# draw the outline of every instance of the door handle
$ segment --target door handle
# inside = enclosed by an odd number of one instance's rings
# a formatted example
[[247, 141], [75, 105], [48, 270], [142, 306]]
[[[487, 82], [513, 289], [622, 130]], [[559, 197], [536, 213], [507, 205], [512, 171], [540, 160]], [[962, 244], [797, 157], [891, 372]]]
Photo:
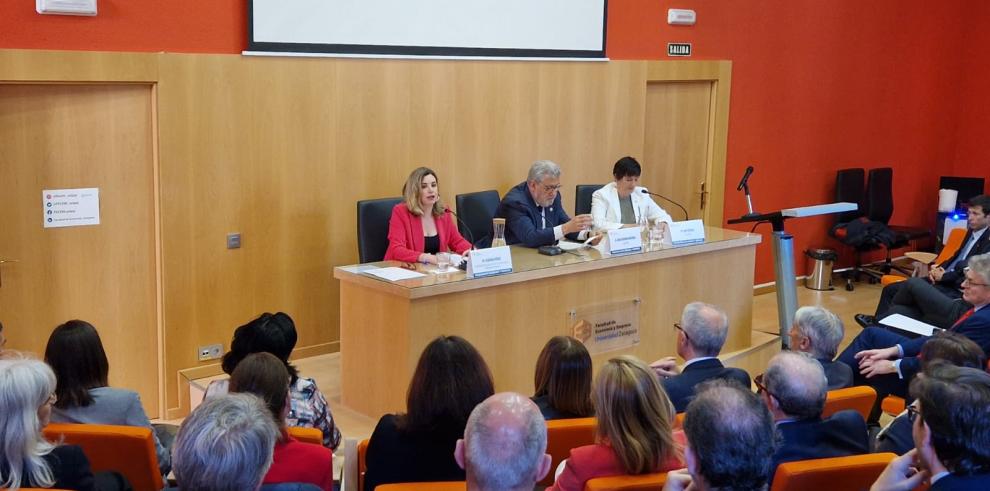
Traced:
[[[19, 262], [19, 260], [13, 259], [0, 259], [0, 266], [7, 263], [15, 263]], [[0, 268], [0, 287], [2, 287], [2, 268]]]

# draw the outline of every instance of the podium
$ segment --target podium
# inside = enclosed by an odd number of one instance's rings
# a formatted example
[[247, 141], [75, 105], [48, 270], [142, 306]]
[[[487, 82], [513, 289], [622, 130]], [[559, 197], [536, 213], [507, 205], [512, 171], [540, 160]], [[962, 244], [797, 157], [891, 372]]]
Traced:
[[773, 228], [772, 245], [774, 262], [779, 331], [783, 349], [790, 349], [788, 332], [792, 324], [797, 309], [793, 243], [793, 236], [784, 230], [784, 220], [791, 218], [801, 218], [857, 210], [857, 204], [846, 202], [833, 203], [803, 207], [783, 209], [779, 211], [761, 214], [757, 213], [749, 213], [739, 218], [727, 220], [729, 224], [753, 222], [769, 222]]

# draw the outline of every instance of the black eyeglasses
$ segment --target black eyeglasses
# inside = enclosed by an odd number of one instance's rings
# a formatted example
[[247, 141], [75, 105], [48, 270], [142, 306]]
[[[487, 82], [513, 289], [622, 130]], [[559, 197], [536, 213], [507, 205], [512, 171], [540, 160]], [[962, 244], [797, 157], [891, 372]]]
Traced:
[[771, 392], [764, 383], [764, 374], [759, 374], [752, 380], [757, 387], [759, 393], [765, 393], [779, 400], [776, 395]]
[[673, 325], [674, 328], [682, 332], [686, 339], [690, 340], [690, 336], [688, 334], [682, 327], [679, 323], [680, 322], [674, 322]]
[[912, 405], [907, 406], [907, 415], [909, 422], [913, 424], [917, 418], [920, 413], [919, 409], [916, 405], [912, 404]]

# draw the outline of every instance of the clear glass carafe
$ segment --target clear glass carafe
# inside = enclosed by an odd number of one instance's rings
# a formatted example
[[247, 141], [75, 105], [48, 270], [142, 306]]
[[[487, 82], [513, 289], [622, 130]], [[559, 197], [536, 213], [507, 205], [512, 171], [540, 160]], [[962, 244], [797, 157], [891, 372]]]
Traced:
[[506, 245], [505, 236], [505, 218], [493, 218], [493, 238], [491, 247], [500, 247]]

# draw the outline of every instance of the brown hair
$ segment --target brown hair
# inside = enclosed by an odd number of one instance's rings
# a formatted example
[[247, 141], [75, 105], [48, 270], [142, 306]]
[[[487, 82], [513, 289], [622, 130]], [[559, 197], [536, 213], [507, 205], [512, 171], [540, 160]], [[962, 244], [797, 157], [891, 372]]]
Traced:
[[919, 354], [922, 364], [922, 370], [928, 364], [937, 360], [942, 360], [957, 366], [985, 369], [986, 359], [983, 349], [969, 338], [953, 331], [941, 331], [923, 344]]
[[429, 343], [420, 356], [407, 393], [407, 413], [399, 417], [398, 426], [405, 431], [430, 431], [440, 427], [455, 426], [460, 428], [462, 433], [471, 412], [477, 404], [494, 394], [494, 384], [488, 367], [478, 351], [466, 340], [457, 336], [440, 336]]
[[[407, 179], [403, 187], [403, 192], [405, 204], [409, 211], [416, 216], [422, 216], [424, 212], [421, 207], [420, 198], [420, 192], [422, 180], [427, 176], [431, 175], [436, 179], [439, 186], [439, 179], [434, 171], [426, 167], [419, 167], [412, 172]], [[439, 216], [444, 213], [445, 207], [438, 195], [437, 201], [435, 202], [431, 211], [434, 216]]]
[[546, 343], [537, 360], [535, 375], [535, 392], [534, 397], [547, 396], [550, 406], [561, 412], [570, 414], [576, 417], [589, 417], [595, 413], [591, 400], [592, 364], [591, 357], [584, 345], [575, 338], [567, 336], [555, 336]]
[[656, 471], [658, 466], [682, 455], [673, 437], [674, 407], [652, 370], [641, 361], [631, 356], [621, 356], [609, 360], [601, 369], [595, 381], [594, 400], [598, 415], [597, 438], [602, 443], [610, 445], [627, 474], [642, 474]]
[[268, 352], [252, 353], [238, 363], [231, 376], [229, 386], [229, 393], [249, 393], [261, 398], [280, 427], [285, 427], [283, 414], [289, 390], [290, 376], [283, 361]]

